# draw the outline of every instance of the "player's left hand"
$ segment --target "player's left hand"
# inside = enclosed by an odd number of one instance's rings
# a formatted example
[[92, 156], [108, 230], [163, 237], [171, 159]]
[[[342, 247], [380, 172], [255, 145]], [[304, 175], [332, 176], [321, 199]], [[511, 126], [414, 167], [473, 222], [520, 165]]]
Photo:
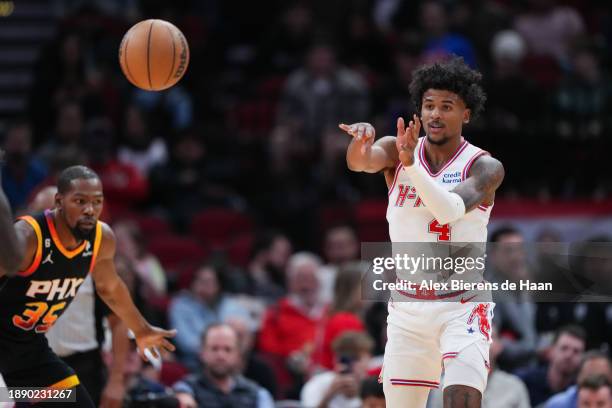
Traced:
[[409, 123], [407, 128], [402, 117], [398, 118], [397, 123], [397, 131], [396, 146], [399, 154], [399, 158], [403, 166], [411, 166], [414, 162], [414, 152], [417, 145], [421, 127], [420, 121], [417, 115], [414, 113], [413, 118]]
[[143, 354], [145, 349], [149, 349], [154, 358], [160, 358], [159, 352], [155, 349], [165, 349], [171, 352], [175, 350], [175, 346], [166, 338], [173, 338], [176, 334], [176, 330], [166, 330], [153, 326], [149, 326], [148, 329], [138, 334], [135, 338], [138, 348], [138, 353], [143, 360], [148, 361], [147, 357]]
[[125, 387], [121, 380], [113, 380], [111, 377], [108, 381], [102, 392], [100, 404], [100, 408], [119, 408], [123, 406], [123, 400], [125, 392]]

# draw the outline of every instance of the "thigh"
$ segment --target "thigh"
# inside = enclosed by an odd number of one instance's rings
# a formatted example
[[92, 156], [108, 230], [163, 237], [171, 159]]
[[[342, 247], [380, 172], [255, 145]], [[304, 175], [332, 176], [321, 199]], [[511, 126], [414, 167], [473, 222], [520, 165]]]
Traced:
[[430, 389], [439, 387], [439, 381], [441, 370], [440, 355], [437, 343], [423, 333], [418, 333], [389, 323], [388, 328], [388, 339], [385, 351], [383, 370], [381, 374], [387, 405], [391, 408], [408, 406], [418, 408], [425, 406]]
[[445, 370], [444, 379], [444, 387], [446, 396], [446, 389], [451, 386], [458, 385], [469, 387], [476, 390], [481, 396], [486, 387], [489, 372], [488, 353], [489, 344], [484, 341], [478, 341], [466, 347], [462, 350], [458, 352], [456, 356], [444, 360], [444, 366]]

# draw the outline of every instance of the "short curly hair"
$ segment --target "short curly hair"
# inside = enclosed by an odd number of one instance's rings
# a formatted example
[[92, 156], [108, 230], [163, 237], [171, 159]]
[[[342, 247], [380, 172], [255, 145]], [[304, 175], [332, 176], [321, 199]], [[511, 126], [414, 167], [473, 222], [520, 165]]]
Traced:
[[423, 95], [428, 89], [434, 89], [450, 91], [459, 95], [471, 112], [473, 118], [478, 116], [484, 110], [484, 106], [486, 99], [486, 95], [481, 85], [482, 76], [479, 72], [472, 69], [465, 63], [462, 57], [455, 57], [447, 61], [420, 66], [413, 73], [412, 80], [409, 86], [412, 100], [416, 109], [420, 114]]

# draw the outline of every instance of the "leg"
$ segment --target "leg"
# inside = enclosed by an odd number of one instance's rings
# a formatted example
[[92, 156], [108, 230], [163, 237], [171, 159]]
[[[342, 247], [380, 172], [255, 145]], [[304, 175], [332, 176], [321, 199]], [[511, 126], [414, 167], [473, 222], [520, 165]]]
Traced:
[[488, 344], [482, 341], [467, 346], [454, 357], [448, 358], [444, 360], [445, 366], [444, 389], [443, 398], [444, 404], [444, 408], [481, 408], [482, 394], [486, 387], [488, 375], [488, 359], [482, 355], [488, 348]]
[[481, 408], [481, 393], [475, 388], [463, 385], [452, 385], [445, 388], [443, 396], [444, 408]]
[[382, 378], [387, 407], [392, 408], [408, 407], [415, 408], [421, 408], [425, 407], [430, 389], [439, 387], [439, 381], [441, 368], [440, 363], [440, 355], [435, 343], [423, 339], [423, 334], [418, 334], [389, 323], [388, 328], [388, 340], [385, 350]]
[[101, 393], [106, 382], [103, 370], [105, 366], [102, 360], [100, 350], [96, 349], [91, 351], [80, 353], [76, 353], [61, 359], [75, 371], [81, 383], [85, 388], [96, 406], [99, 405]]

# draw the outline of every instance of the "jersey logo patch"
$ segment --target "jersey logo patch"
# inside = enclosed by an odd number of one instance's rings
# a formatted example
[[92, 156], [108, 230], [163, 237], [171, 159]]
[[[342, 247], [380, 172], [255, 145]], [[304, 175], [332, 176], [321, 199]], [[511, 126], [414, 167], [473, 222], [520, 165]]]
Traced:
[[42, 264], [46, 264], [47, 263], [52, 264], [54, 263], [51, 257], [53, 253], [53, 250], [51, 250], [48, 254], [46, 258], [43, 260]]

